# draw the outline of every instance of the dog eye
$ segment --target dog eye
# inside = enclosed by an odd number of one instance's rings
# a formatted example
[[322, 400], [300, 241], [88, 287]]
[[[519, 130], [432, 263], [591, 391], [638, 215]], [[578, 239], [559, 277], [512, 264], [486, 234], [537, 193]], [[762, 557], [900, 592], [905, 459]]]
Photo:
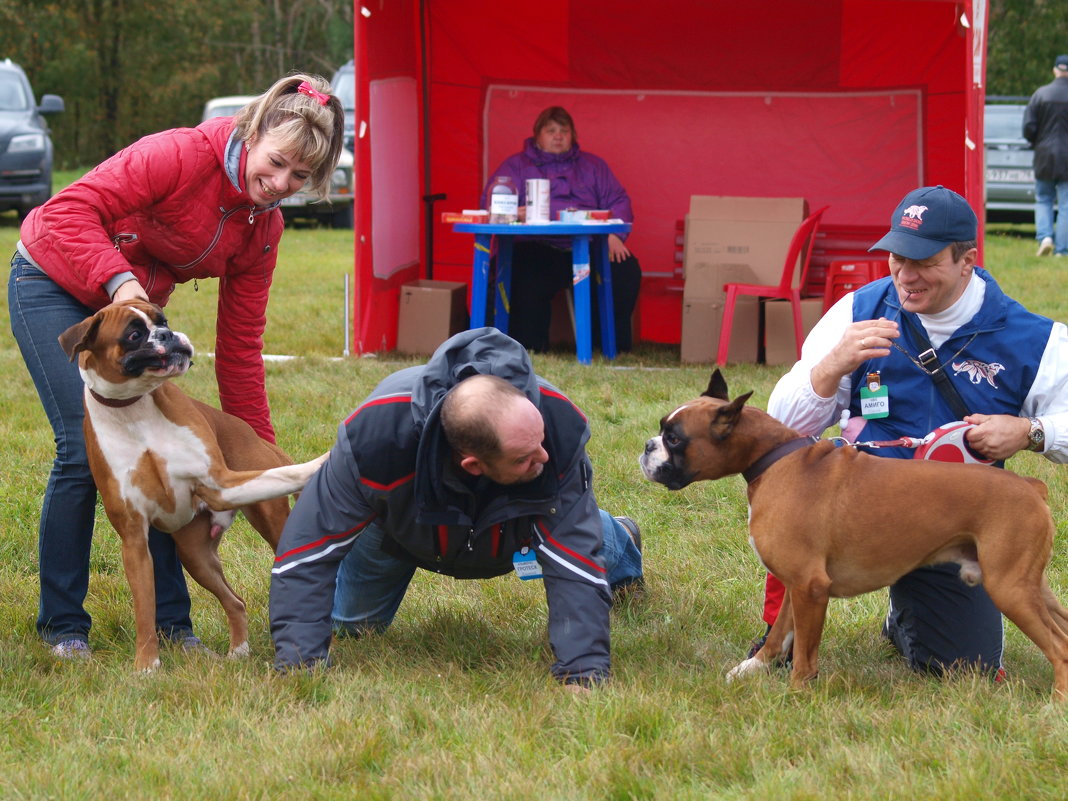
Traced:
[[681, 438], [675, 434], [667, 431], [662, 438], [664, 443], [669, 447], [674, 447], [681, 444]]
[[125, 339], [125, 341], [132, 344], [136, 344], [144, 339], [145, 332], [138, 328], [133, 328], [128, 330]]

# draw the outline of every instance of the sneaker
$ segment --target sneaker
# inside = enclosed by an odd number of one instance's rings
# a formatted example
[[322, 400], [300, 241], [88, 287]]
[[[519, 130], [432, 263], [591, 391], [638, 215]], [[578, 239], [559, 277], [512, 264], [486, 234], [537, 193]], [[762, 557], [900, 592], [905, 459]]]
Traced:
[[763, 634], [751, 641], [749, 649], [746, 658], [749, 659], [753, 658], [758, 651], [762, 648], [766, 641], [767, 637], [772, 627], [768, 624], [765, 631]]
[[86, 660], [90, 658], [92, 654], [91, 649], [86, 640], [81, 638], [69, 638], [60, 641], [52, 646], [50, 650], [52, 655], [57, 659], [71, 661], [82, 660]]
[[169, 636], [161, 633], [160, 637], [161, 645], [172, 648], [179, 649], [184, 653], [189, 655], [218, 656], [197, 637], [190, 631], [186, 630], [173, 633]]
[[[753, 640], [747, 653], [747, 659], [753, 658], [756, 654], [764, 645], [772, 627], [769, 623], [764, 633]], [[772, 663], [781, 666], [788, 666], [792, 665], [792, 645], [789, 651], [784, 657], [774, 659]]]
[[1041, 241], [1036, 254], [1039, 257], [1048, 255], [1052, 253], [1054, 248], [1054, 240], [1050, 237], [1044, 237]]
[[205, 645], [199, 638], [192, 634], [188, 634], [180, 637], [173, 641], [173, 644], [187, 654], [215, 657], [217, 654]]
[[[643, 575], [623, 580], [611, 587], [614, 602], [629, 596], [639, 596], [643, 594], [645, 585]], [[616, 516], [614, 519], [621, 524], [640, 554], [642, 545], [640, 528], [634, 520], [625, 516]]]
[[614, 519], [622, 525], [627, 532], [631, 540], [640, 553], [642, 550], [642, 544], [640, 528], [634, 519], [624, 516], [616, 516]]

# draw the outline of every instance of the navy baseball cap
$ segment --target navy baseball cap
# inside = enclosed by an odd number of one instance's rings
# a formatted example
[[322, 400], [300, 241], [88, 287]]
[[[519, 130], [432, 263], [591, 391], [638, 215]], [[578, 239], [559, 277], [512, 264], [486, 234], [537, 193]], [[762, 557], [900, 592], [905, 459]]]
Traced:
[[1068, 54], [1064, 55], [1060, 55], [1056, 57], [1054, 65], [1056, 69], [1068, 71]]
[[894, 211], [891, 220], [891, 230], [870, 248], [869, 252], [880, 250], [890, 252], [914, 260], [926, 260], [952, 243], [970, 241], [977, 238], [978, 222], [976, 215], [966, 200], [957, 193], [939, 185], [932, 187], [922, 187], [907, 194]]

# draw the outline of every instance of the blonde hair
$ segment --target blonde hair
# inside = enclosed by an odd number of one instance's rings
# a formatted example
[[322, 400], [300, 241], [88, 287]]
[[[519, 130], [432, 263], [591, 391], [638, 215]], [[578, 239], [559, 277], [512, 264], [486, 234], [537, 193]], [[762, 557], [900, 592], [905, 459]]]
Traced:
[[[329, 192], [330, 178], [340, 158], [344, 135], [344, 111], [338, 98], [332, 94], [330, 83], [318, 75], [294, 74], [278, 80], [271, 87], [240, 110], [235, 116], [235, 130], [238, 137], [248, 143], [260, 137], [272, 135], [278, 138], [280, 148], [313, 168], [304, 190], [324, 200]], [[314, 91], [329, 98], [324, 105], [317, 98], [298, 91], [298, 87], [306, 81]]]

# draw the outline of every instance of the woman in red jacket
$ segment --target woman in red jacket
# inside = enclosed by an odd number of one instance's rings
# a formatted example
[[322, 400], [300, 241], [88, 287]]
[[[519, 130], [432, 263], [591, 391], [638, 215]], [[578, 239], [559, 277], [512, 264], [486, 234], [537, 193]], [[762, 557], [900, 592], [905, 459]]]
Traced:
[[[282, 229], [281, 200], [303, 189], [324, 198], [342, 148], [344, 112], [325, 79], [309, 75], [293, 75], [281, 79], [232, 118], [214, 118], [198, 126], [150, 134], [116, 154], [26, 216], [9, 278], [9, 305], [12, 329], [54, 431], [57, 452], [44, 497], [39, 533], [40, 600], [37, 630], [57, 658], [88, 658], [91, 618], [84, 609], [96, 497], [82, 434], [83, 384], [76, 365], [69, 362], [57, 343], [58, 334], [111, 302], [140, 296], [164, 307], [176, 283], [214, 277], [220, 279], [217, 319], [216, 372], [222, 409], [247, 421], [264, 439], [274, 442], [261, 356], [266, 307]], [[203, 648], [192, 632], [185, 579], [170, 536], [152, 529], [149, 538], [156, 573], [157, 625], [162, 636], [188, 649]]]

